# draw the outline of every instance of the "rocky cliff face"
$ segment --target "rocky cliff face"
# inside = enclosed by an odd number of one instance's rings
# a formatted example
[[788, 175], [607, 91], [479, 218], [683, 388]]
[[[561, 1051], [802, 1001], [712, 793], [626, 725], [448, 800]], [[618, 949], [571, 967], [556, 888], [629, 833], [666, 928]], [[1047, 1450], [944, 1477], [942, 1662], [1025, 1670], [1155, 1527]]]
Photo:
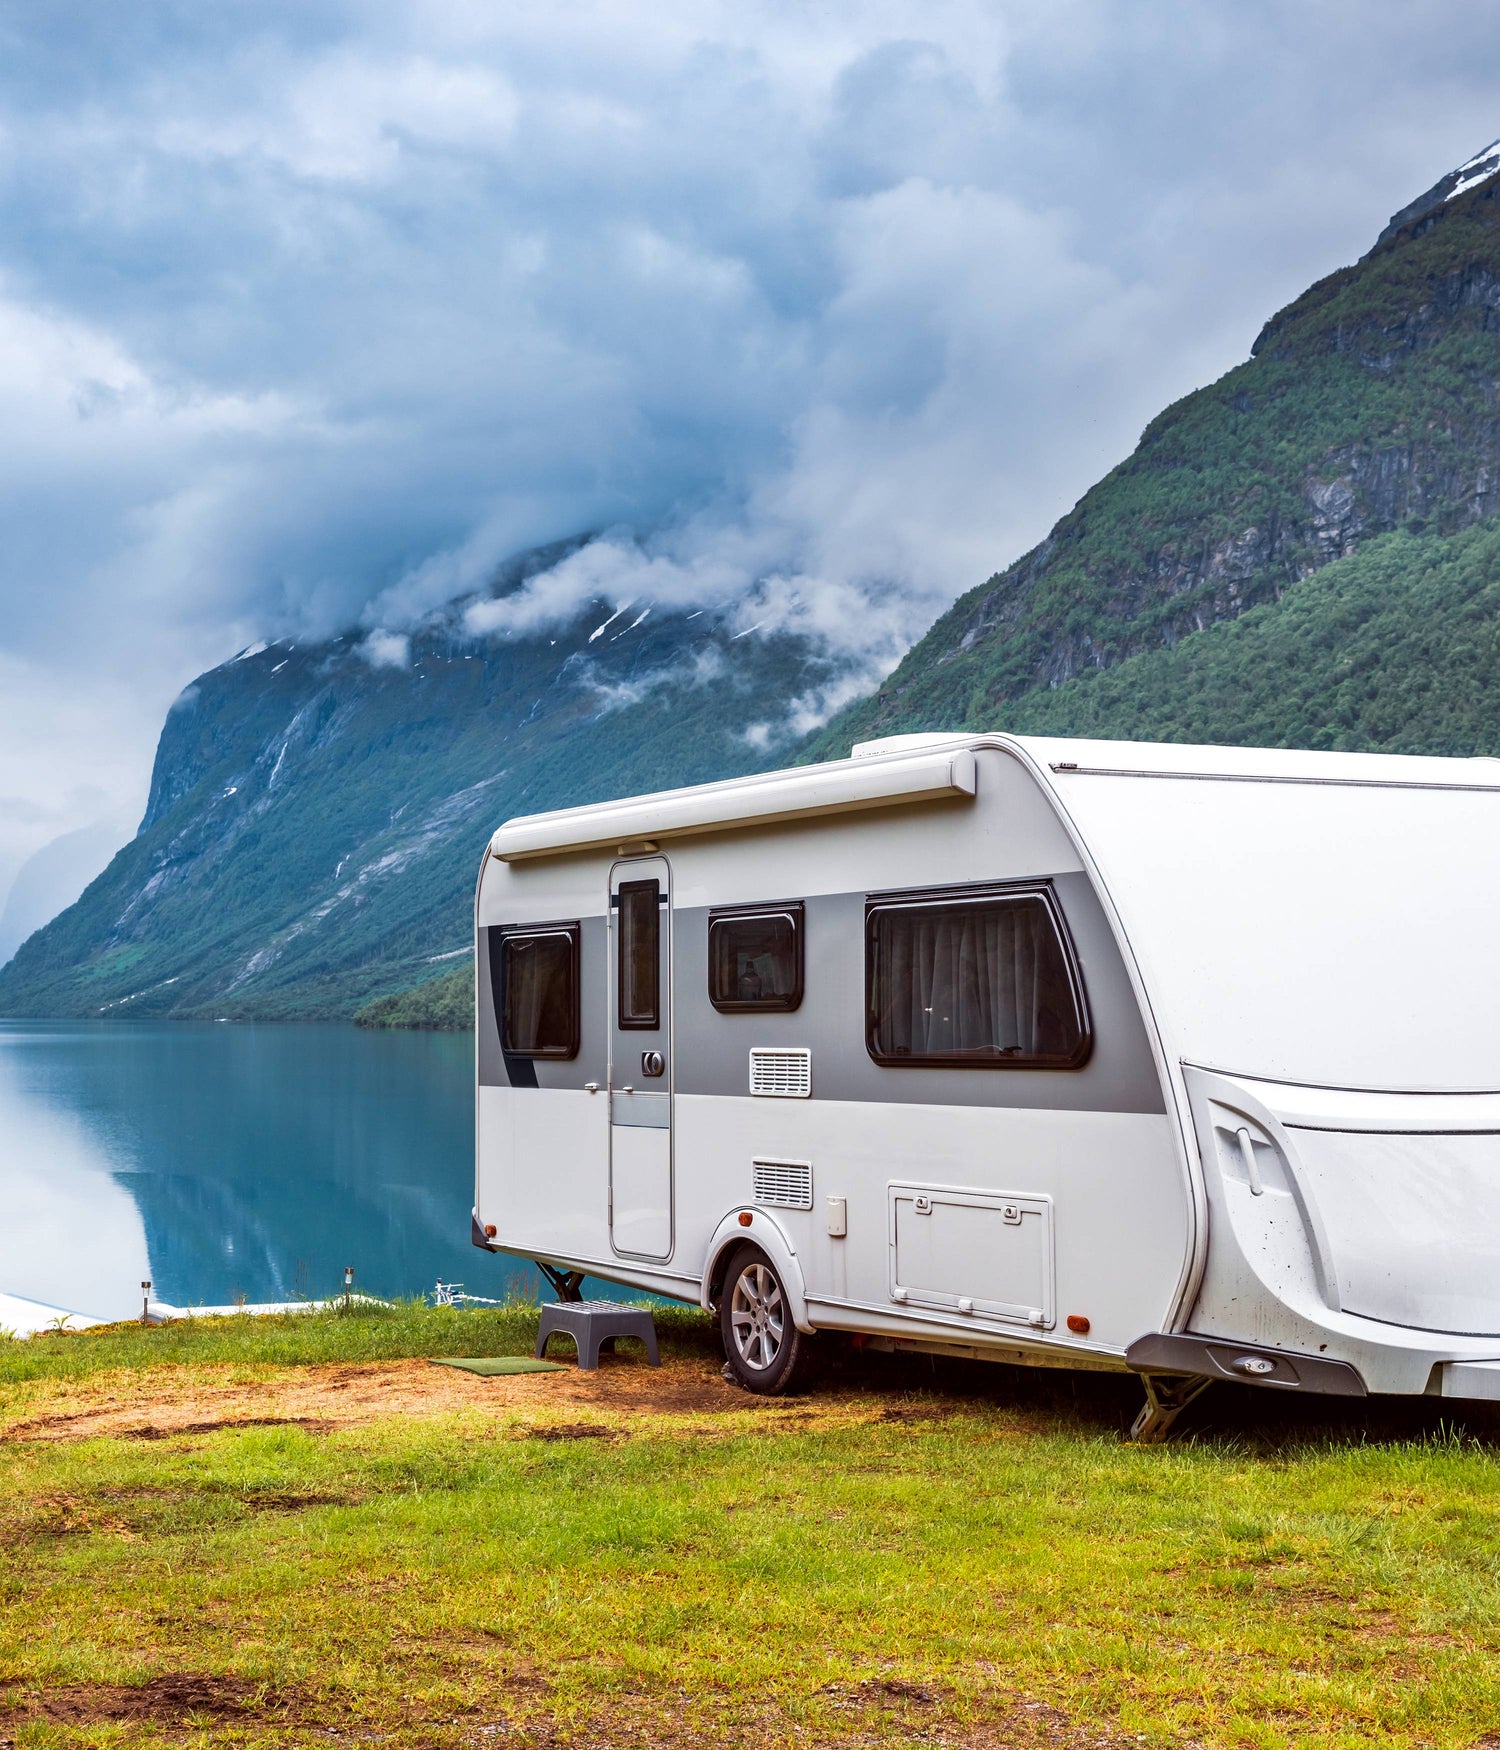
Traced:
[[523, 637], [465, 635], [460, 604], [409, 641], [375, 649], [357, 633], [322, 644], [257, 646], [191, 685], [166, 720], [142, 830], [76, 904], [26, 943], [0, 975], [0, 1013], [322, 1017], [348, 1015], [370, 997], [437, 974], [467, 952], [478, 857], [491, 830], [508, 815], [754, 770], [778, 756], [761, 726], [785, 720], [791, 700], [830, 681], [836, 665], [795, 637], [742, 631], [712, 607], [616, 614], [616, 603], [596, 602], [570, 624]]
[[1040, 546], [960, 600], [896, 670], [876, 696], [837, 720], [813, 746], [829, 754], [861, 734], [1005, 719], [1008, 704], [1187, 638], [1281, 596], [1316, 570], [1395, 530], [1447, 535], [1494, 515], [1500, 501], [1500, 151], [1497, 145], [1397, 216], [1365, 260], [1326, 278], [1266, 324], [1245, 365], [1165, 411], [1148, 427], [1136, 452], [1087, 494]]

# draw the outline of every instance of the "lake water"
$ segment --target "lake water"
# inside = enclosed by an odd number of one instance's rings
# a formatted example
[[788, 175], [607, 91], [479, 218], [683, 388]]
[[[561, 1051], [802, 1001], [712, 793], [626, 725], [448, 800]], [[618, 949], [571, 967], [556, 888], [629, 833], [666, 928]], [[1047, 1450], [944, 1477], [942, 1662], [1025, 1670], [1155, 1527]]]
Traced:
[[0, 1290], [103, 1318], [139, 1313], [142, 1280], [151, 1279], [154, 1299], [185, 1305], [290, 1299], [334, 1293], [353, 1264], [357, 1286], [377, 1294], [411, 1295], [430, 1290], [440, 1277], [492, 1298], [539, 1285], [534, 1266], [483, 1254], [469, 1244], [473, 1181], [472, 1036], [368, 1031], [350, 1027], [0, 1021]]

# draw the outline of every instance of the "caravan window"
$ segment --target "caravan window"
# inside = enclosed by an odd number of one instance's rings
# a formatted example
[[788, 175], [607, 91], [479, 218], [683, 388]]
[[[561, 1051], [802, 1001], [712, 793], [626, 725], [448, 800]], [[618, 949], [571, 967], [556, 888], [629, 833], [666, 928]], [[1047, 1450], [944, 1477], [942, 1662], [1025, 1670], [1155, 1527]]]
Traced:
[[579, 1051], [579, 951], [580, 927], [576, 922], [505, 933], [500, 936], [499, 987], [502, 1049], [511, 1055], [549, 1059], [572, 1059]]
[[708, 918], [708, 977], [710, 1002], [721, 1012], [790, 1012], [800, 1005], [803, 989], [803, 902], [776, 905], [712, 910]]
[[867, 904], [866, 953], [867, 1049], [880, 1064], [1007, 1068], [1075, 1068], [1087, 1060], [1091, 1039], [1082, 986], [1062, 916], [1049, 886], [1033, 886], [872, 897]]
[[618, 890], [618, 1024], [621, 1029], [656, 1030], [660, 1024], [660, 887], [657, 880], [622, 882]]

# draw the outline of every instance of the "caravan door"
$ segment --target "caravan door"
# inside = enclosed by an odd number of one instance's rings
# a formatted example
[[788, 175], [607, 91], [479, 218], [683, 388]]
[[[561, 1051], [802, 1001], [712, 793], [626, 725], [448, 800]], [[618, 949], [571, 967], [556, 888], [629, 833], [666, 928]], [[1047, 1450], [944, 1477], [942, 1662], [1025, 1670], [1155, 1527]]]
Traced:
[[611, 1244], [616, 1254], [654, 1260], [668, 1259], [673, 1246], [670, 872], [665, 858], [649, 857], [616, 863], [610, 877], [609, 1081], [610, 1151], [609, 1189]]

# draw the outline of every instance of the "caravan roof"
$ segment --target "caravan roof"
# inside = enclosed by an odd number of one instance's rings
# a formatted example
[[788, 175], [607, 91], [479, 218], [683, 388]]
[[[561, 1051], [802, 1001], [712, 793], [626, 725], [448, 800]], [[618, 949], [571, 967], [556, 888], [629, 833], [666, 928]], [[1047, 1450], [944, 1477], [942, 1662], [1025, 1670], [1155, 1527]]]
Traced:
[[1500, 761], [1092, 742], [1027, 740], [1026, 751], [1046, 773], [1119, 912], [1174, 1055], [1234, 1072], [1326, 1086], [1455, 1091], [1500, 1089], [1495, 1020], [1500, 994], [1500, 920], [1494, 878], [1500, 855]]

